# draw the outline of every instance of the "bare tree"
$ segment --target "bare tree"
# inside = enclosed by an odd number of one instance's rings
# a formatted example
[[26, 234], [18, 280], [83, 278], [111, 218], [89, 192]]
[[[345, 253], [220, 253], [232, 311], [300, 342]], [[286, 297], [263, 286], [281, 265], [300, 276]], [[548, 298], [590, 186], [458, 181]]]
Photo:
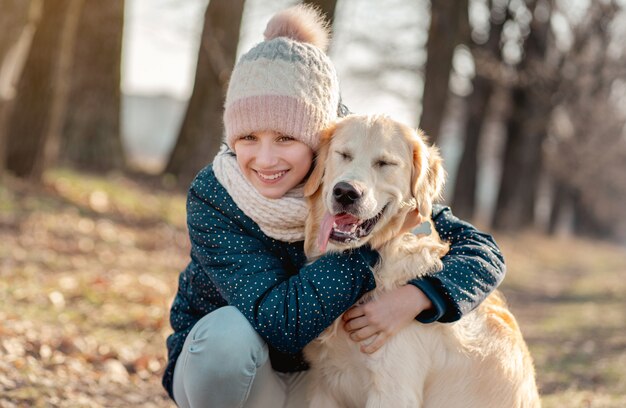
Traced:
[[[3, 31], [0, 37], [0, 74], [8, 72], [7, 57], [11, 49], [15, 46], [27, 23], [31, 4], [30, 0], [0, 0], [0, 26]], [[9, 79], [0, 75], [0, 175], [2, 175], [5, 164], [5, 147], [6, 123], [11, 111], [11, 96], [3, 94], [2, 87], [8, 85], [2, 81], [8, 81]]]
[[124, 162], [123, 157], [120, 127], [121, 84], [121, 60], [124, 7], [124, 0], [84, 0], [80, 15], [71, 68], [71, 80], [69, 86], [68, 104], [70, 108], [65, 113], [65, 119], [56, 137], [61, 139], [59, 152], [61, 162], [78, 168], [94, 171], [106, 171], [122, 167]]
[[501, 2], [490, 1], [490, 27], [487, 41], [481, 44], [471, 41], [470, 47], [475, 63], [475, 74], [472, 93], [466, 97], [467, 115], [465, 126], [465, 141], [455, 181], [452, 205], [457, 216], [468, 219], [473, 217], [475, 213], [479, 147], [484, 124], [488, 113], [488, 108], [495, 86], [503, 82], [503, 71], [505, 71], [503, 64], [500, 45], [502, 31], [508, 15], [508, 0]]
[[193, 90], [177, 141], [164, 172], [176, 175], [181, 184], [187, 184], [201, 168], [211, 161], [219, 149], [223, 135], [222, 112], [227, 82], [234, 65], [244, 4], [244, 0], [211, 0], [206, 10]]
[[37, 27], [21, 77], [17, 86], [17, 93], [11, 115], [8, 119], [6, 139], [6, 168], [18, 176], [39, 179], [43, 170], [44, 152], [48, 128], [51, 117], [51, 104], [55, 97], [55, 81], [58, 57], [61, 49], [62, 31], [70, 5], [71, 0], [44, 0], [43, 5], [42, 17]]
[[0, 0], [0, 26], [2, 29], [2, 34], [0, 37], [0, 67], [2, 67], [8, 52], [18, 39], [24, 26], [27, 21], [30, 4], [30, 0]]
[[431, 5], [431, 20], [428, 34], [427, 51], [428, 55], [424, 72], [424, 88], [422, 100], [422, 110], [419, 127], [426, 132], [432, 142], [436, 144], [440, 135], [440, 129], [448, 97], [449, 81], [455, 47], [461, 43], [466, 42], [469, 36], [468, 7], [468, 0], [432, 0]]
[[574, 229], [576, 233], [605, 238], [611, 236], [626, 239], [626, 210], [623, 204], [626, 200], [626, 112], [617, 108], [624, 103], [612, 98], [612, 90], [619, 81], [626, 79], [624, 56], [615, 56], [608, 52], [610, 42], [623, 42], [623, 38], [612, 38], [611, 23], [620, 9], [613, 3], [593, 3], [590, 7], [583, 22], [573, 27], [574, 39], [572, 46], [562, 59], [559, 89], [555, 96], [559, 106], [553, 125], [553, 130], [546, 149], [547, 169], [554, 186], [551, 213], [548, 232], [555, 232], [564, 208], [572, 208], [574, 215]]
[[546, 57], [550, 27], [550, 3], [546, 1], [536, 1], [531, 3], [530, 10], [535, 11], [535, 7], [542, 7], [542, 13], [535, 12], [530, 27], [530, 32], [524, 43], [524, 55], [518, 67], [519, 76], [511, 88], [511, 112], [507, 122], [507, 137], [503, 159], [503, 169], [493, 222], [493, 228], [514, 230], [532, 226], [534, 221], [534, 210], [542, 167], [542, 147], [545, 139], [552, 109], [551, 96], [556, 88], [555, 68], [548, 63]]

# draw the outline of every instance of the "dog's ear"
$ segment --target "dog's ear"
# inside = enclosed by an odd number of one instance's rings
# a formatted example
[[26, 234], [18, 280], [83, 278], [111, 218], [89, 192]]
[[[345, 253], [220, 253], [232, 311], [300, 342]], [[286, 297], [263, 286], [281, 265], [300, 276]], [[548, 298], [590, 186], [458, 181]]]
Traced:
[[413, 161], [412, 184], [412, 193], [417, 202], [417, 207], [420, 214], [425, 217], [430, 217], [432, 210], [432, 203], [438, 199], [442, 193], [445, 180], [445, 171], [443, 167], [443, 161], [437, 148], [433, 146], [427, 146], [424, 140], [425, 135], [419, 130], [413, 143]]
[[309, 177], [304, 186], [304, 197], [311, 197], [320, 187], [324, 173], [325, 164], [328, 152], [330, 141], [336, 129], [336, 125], [334, 124], [330, 126], [330, 127], [323, 131], [320, 137], [320, 144], [317, 152], [313, 169]]

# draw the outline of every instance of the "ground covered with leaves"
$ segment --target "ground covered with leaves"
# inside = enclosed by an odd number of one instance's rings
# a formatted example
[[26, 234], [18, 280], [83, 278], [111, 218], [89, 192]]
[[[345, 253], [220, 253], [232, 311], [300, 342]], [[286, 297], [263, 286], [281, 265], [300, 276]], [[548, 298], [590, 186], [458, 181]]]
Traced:
[[626, 408], [626, 248], [607, 243], [576, 239], [554, 239], [532, 234], [516, 236], [498, 236], [498, 241], [502, 248], [507, 262], [508, 272], [502, 288], [514, 313], [518, 319], [534, 359], [544, 408], [583, 407]]
[[160, 385], [160, 377], [165, 363], [164, 340], [169, 331], [168, 308], [175, 289], [178, 271], [185, 266], [188, 250], [184, 218], [184, 196], [161, 190], [149, 189], [122, 176], [105, 179], [81, 176], [68, 172], [55, 172], [48, 175], [42, 188], [7, 179], [0, 188], [0, 296], [3, 306], [0, 310], [0, 407], [37, 407], [42, 406], [76, 407], [173, 406]]
[[[67, 171], [48, 172], [41, 187], [6, 177], [0, 185], [0, 402], [0, 407], [174, 407], [159, 384], [165, 361], [164, 340], [169, 333], [168, 310], [177, 285], [178, 272], [186, 265], [189, 249], [185, 227], [184, 195], [159, 186], [119, 176], [104, 178], [81, 175]], [[534, 357], [545, 407], [625, 407], [626, 399], [626, 250], [613, 245], [568, 239], [551, 240], [535, 234], [498, 237], [510, 268], [502, 288], [519, 320]]]

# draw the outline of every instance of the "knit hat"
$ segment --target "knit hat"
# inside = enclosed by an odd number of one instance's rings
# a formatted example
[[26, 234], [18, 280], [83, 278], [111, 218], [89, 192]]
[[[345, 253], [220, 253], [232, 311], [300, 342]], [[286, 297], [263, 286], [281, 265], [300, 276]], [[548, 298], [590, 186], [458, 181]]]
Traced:
[[319, 133], [337, 118], [339, 99], [339, 86], [335, 68], [325, 52], [329, 39], [328, 27], [323, 18], [316, 9], [308, 6], [298, 5], [279, 12], [268, 23], [264, 34], [265, 40], [258, 44], [240, 58], [232, 73], [226, 97], [224, 117], [226, 143], [232, 149], [237, 138], [258, 131], [275, 131], [295, 138], [315, 150], [319, 142]]

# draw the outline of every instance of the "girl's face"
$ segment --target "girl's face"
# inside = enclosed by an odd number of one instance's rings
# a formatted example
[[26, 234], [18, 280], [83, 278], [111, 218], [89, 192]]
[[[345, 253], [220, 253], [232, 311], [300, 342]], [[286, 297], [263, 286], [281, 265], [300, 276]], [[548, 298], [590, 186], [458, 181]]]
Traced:
[[310, 170], [313, 158], [313, 150], [305, 144], [291, 137], [271, 131], [262, 131], [241, 137], [235, 141], [234, 147], [238, 163], [245, 177], [265, 198], [279, 199], [291, 189], [301, 183]]

